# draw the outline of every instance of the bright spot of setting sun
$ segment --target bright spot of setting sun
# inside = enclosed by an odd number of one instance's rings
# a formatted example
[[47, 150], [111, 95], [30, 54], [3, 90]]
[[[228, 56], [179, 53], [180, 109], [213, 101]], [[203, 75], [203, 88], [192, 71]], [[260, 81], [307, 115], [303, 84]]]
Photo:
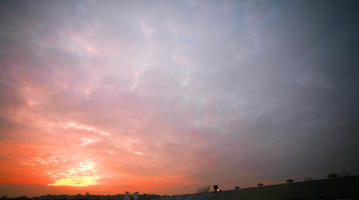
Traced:
[[95, 163], [92, 161], [85, 161], [83, 162], [77, 163], [75, 164], [71, 167], [64, 171], [51, 175], [54, 179], [54, 183], [48, 184], [51, 186], [64, 186], [81, 187], [92, 186], [97, 184], [97, 181], [102, 177], [98, 176], [97, 171], [95, 167]]
[[55, 181], [55, 183], [51, 184], [48, 185], [52, 186], [66, 186], [79, 187], [83, 187], [95, 185], [97, 184], [97, 180], [100, 178], [97, 176], [85, 176], [81, 177], [73, 177], [62, 179]]

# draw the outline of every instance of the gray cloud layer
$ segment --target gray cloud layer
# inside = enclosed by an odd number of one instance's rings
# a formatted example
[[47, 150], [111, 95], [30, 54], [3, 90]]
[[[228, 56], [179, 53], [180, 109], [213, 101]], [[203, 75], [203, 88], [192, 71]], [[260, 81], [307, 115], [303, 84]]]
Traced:
[[[294, 176], [321, 176], [330, 171], [346, 170], [353, 173], [359, 173], [358, 147], [359, 143], [358, 129], [359, 97], [358, 61], [359, 49], [358, 4], [354, 1], [223, 1], [120, 1], [0, 1], [0, 108], [1, 126], [5, 127], [7, 123], [23, 123], [13, 119], [12, 114], [22, 109], [34, 115], [54, 121], [64, 120], [77, 121], [119, 133], [112, 140], [118, 140], [122, 137], [134, 138], [144, 145], [142, 150], [158, 155], [166, 167], [174, 166], [170, 173], [183, 173], [203, 183], [232, 184]], [[142, 175], [161, 173], [154, 168], [140, 169]], [[26, 96], [26, 85], [40, 90]], [[0, 139], [5, 141], [9, 136], [3, 130]], [[103, 147], [112, 142], [104, 140]]]

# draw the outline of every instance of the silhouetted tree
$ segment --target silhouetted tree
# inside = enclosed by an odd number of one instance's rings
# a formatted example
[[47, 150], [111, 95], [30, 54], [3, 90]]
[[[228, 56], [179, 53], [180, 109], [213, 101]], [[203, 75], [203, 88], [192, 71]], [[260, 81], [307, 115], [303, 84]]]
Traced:
[[26, 196], [21, 196], [14, 199], [18, 200], [26, 200], [30, 199]]
[[336, 178], [338, 175], [335, 173], [330, 173], [326, 176], [329, 178]]
[[259, 187], [263, 187], [263, 184], [262, 183], [258, 183], [257, 186]]
[[213, 185], [214, 192], [217, 192], [218, 190], [218, 185]]
[[291, 179], [287, 179], [286, 182], [288, 183], [292, 183], [295, 182]]

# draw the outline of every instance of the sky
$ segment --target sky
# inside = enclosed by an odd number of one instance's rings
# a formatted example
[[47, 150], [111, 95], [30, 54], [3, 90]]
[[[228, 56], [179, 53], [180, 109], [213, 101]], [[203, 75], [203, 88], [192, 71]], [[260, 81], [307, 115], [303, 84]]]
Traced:
[[304, 1], [219, 1], [203, 0], [145, 1], [43, 0], [35, 1], [1, 0], [0, 5], [0, 194], [9, 196], [57, 194], [66, 193], [117, 194], [127, 192], [174, 194], [195, 193], [201, 186], [218, 184], [222, 189], [231, 189], [235, 186], [246, 187], [255, 186], [259, 181], [266, 185], [282, 183], [288, 178], [300, 181], [307, 177], [322, 178], [331, 172], [339, 173], [346, 172], [354, 175], [359, 173], [359, 65], [359, 6], [357, 1]]

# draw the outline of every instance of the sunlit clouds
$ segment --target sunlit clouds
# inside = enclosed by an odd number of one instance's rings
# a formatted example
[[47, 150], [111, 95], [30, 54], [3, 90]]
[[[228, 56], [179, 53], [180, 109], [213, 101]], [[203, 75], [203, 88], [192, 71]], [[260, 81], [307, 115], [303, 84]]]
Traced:
[[81, 130], [85, 130], [91, 132], [97, 133], [101, 135], [107, 136], [111, 134], [109, 133], [104, 131], [100, 131], [93, 127], [80, 124], [77, 124], [73, 122], [68, 122], [66, 126], [64, 127], [67, 128], [73, 128]]
[[97, 174], [95, 163], [91, 161], [84, 161], [86, 162], [81, 162], [68, 169], [67, 171], [58, 173], [59, 174], [52, 174], [51, 172], [47, 173], [54, 179], [54, 183], [48, 184], [51, 186], [71, 186], [80, 187], [96, 185], [97, 184], [97, 180], [100, 178]]
[[333, 2], [280, 1], [81, 1], [0, 1], [0, 195], [40, 195], [50, 193], [82, 193], [115, 194], [127, 192], [170, 194], [192, 193], [204, 185], [218, 184], [223, 189], [231, 189], [235, 184], [242, 187], [254, 185], [259, 181], [267, 184], [285, 180], [289, 177], [318, 177], [329, 171], [345, 170], [356, 173], [359, 168], [357, 157], [358, 135], [358, 73], [357, 62], [359, 34], [357, 23], [358, 12], [353, 12], [350, 0], [341, 4]]

